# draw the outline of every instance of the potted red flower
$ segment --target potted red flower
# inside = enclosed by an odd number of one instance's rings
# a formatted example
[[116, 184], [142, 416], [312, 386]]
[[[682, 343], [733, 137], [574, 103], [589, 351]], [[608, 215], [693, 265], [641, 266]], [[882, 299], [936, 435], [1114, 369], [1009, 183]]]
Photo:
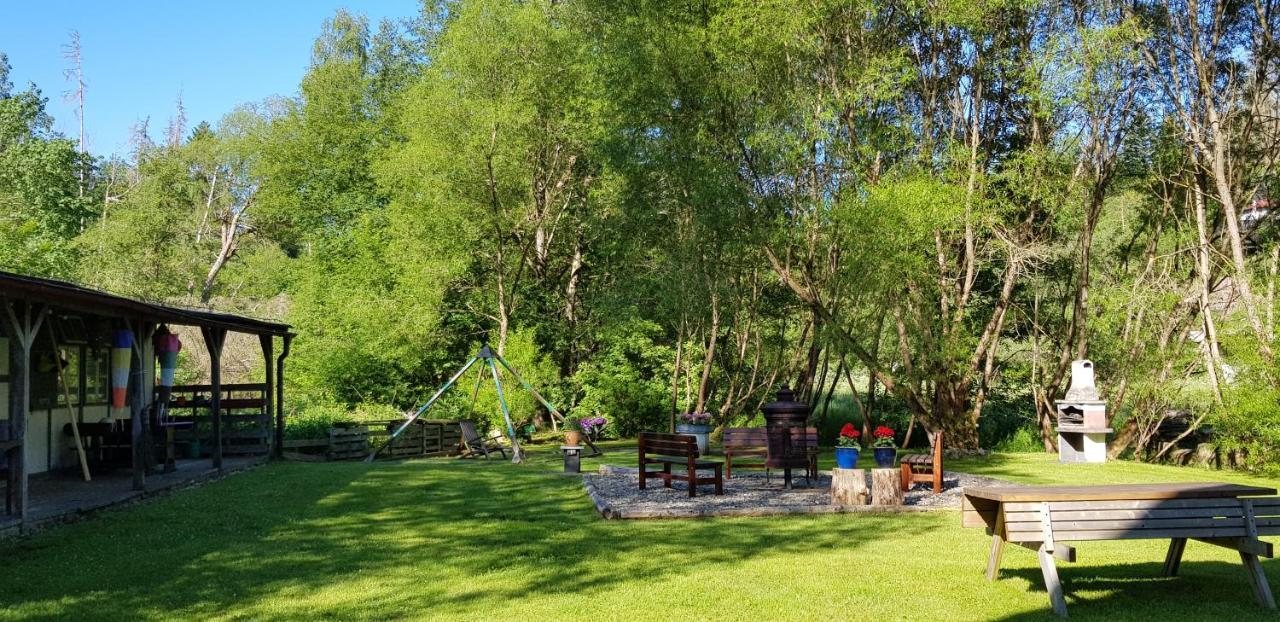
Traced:
[[836, 440], [835, 457], [838, 469], [855, 469], [860, 451], [860, 445], [859, 441], [860, 433], [851, 423], [846, 423], [841, 429]]
[[874, 450], [874, 457], [878, 466], [882, 468], [888, 468], [893, 466], [896, 458], [896, 445], [894, 439], [895, 432], [891, 428], [882, 425], [876, 427], [872, 434], [874, 438], [873, 444]]

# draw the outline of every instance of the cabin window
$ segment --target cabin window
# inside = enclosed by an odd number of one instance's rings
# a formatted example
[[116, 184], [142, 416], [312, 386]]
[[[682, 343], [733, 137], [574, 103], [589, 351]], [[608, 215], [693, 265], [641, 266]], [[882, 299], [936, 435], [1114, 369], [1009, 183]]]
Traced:
[[86, 405], [106, 405], [109, 401], [110, 365], [109, 358], [109, 350], [101, 347], [85, 348], [84, 359], [84, 400]]

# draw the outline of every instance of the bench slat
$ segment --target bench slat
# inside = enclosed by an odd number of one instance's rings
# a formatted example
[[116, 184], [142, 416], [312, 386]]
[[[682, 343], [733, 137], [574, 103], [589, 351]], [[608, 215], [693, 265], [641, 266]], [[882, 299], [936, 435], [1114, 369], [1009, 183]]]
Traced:
[[[1064, 510], [1052, 511], [1052, 516], [1055, 521], [1062, 520], [1154, 519], [1171, 518], [1218, 517], [1243, 517], [1243, 512], [1238, 503], [1235, 507], [1215, 508], [1150, 509], [1080, 510]], [[1039, 512], [1010, 512], [1005, 515], [1007, 523], [1020, 523], [1039, 522]]]
[[[1244, 519], [1239, 517], [1225, 518], [1201, 517], [1203, 518], [1190, 518], [1107, 520], [1061, 521], [1053, 518], [1052, 526], [1055, 537], [1067, 538], [1071, 531], [1094, 531], [1163, 529], [1176, 528], [1233, 528], [1244, 529]], [[1005, 526], [1009, 532], [1040, 532], [1039, 524], [1022, 522], [1020, 523], [1009, 523]]]
[[[1202, 538], [1221, 538], [1244, 537], [1244, 528], [1179, 528], [1157, 529], [1080, 531], [1054, 532], [1055, 541], [1071, 542], [1076, 541], [1137, 539]], [[1043, 536], [1038, 532], [1008, 532], [1008, 540], [1012, 542], [1040, 542]]]
[[[674, 457], [646, 457], [647, 462], [668, 463], [678, 465], [687, 465], [688, 462], [686, 458]], [[718, 461], [696, 460], [694, 463], [696, 468], [709, 468], [724, 464]]]
[[[1059, 501], [1049, 502], [1051, 511], [1065, 510], [1108, 510], [1131, 509], [1164, 509], [1240, 507], [1240, 500], [1233, 498], [1204, 498], [1198, 499], [1121, 500]], [[1007, 513], [1022, 512], [1038, 512], [1042, 502], [1007, 502], [1003, 505]]]

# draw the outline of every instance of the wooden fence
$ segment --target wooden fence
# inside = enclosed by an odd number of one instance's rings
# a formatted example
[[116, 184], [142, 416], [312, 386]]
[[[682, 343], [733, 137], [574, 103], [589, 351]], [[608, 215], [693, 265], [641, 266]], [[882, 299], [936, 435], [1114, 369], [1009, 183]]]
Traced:
[[[293, 458], [305, 460], [353, 460], [365, 458], [372, 448], [381, 446], [398, 426], [403, 425], [403, 419], [383, 422], [370, 422], [355, 426], [334, 427], [329, 429], [327, 438], [285, 440], [284, 448]], [[380, 458], [395, 458], [456, 455], [461, 437], [460, 427], [456, 421], [434, 420], [420, 420], [409, 426], [386, 450], [380, 454]]]

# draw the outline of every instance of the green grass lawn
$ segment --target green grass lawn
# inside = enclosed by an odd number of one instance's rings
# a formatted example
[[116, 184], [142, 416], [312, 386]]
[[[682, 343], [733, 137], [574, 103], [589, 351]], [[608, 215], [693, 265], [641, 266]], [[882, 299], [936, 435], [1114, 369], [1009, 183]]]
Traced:
[[[547, 446], [533, 450], [528, 466], [442, 459], [387, 463], [274, 464], [173, 496], [0, 544], [5, 579], [0, 584], [0, 619], [218, 619], [701, 620], [979, 620], [1052, 619], [1033, 553], [1016, 547], [1007, 552], [1001, 581], [989, 583], [982, 577], [989, 540], [980, 530], [961, 530], [957, 512], [890, 515], [844, 515], [657, 521], [604, 521], [597, 517], [578, 480], [555, 475], [560, 458]], [[1234, 552], [1190, 543], [1179, 579], [1159, 578], [1166, 542], [1082, 543], [1079, 563], [1060, 565], [1074, 619], [1276, 620], [1277, 615], [1257, 608]], [[1088, 483], [1214, 479], [1270, 484], [1274, 482], [1209, 471], [1119, 463], [1098, 467], [1062, 466], [1042, 456], [1003, 455], [954, 463], [952, 467], [1028, 482], [1074, 482], [1086, 471]], [[610, 446], [605, 461], [631, 464], [624, 446]], [[1280, 562], [1264, 562], [1274, 590], [1280, 592]]]

